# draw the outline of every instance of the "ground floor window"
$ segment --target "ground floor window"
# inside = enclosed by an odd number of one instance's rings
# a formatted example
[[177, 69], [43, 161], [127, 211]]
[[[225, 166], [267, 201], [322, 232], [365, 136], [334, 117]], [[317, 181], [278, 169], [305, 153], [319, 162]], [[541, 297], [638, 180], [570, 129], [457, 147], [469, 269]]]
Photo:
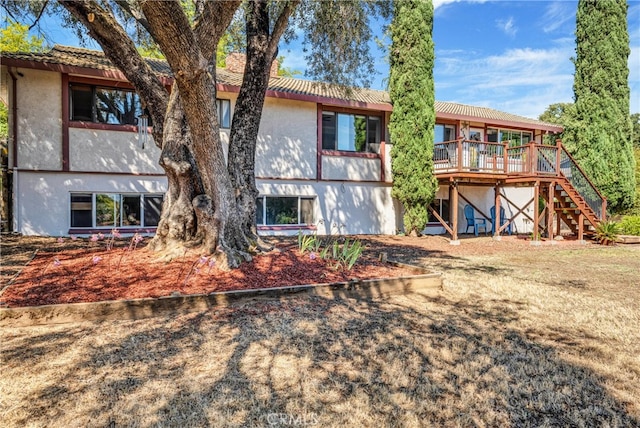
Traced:
[[257, 225], [310, 225], [314, 224], [313, 212], [314, 210], [314, 197], [283, 197], [261, 196], [257, 198], [256, 221]]
[[[450, 222], [450, 205], [448, 199], [435, 199], [431, 205], [444, 221], [448, 223]], [[428, 218], [428, 223], [439, 223], [439, 221], [433, 214], [429, 209]]]
[[163, 194], [122, 194], [100, 193], [70, 193], [70, 211], [71, 227], [98, 228], [154, 227], [158, 225], [162, 206]]

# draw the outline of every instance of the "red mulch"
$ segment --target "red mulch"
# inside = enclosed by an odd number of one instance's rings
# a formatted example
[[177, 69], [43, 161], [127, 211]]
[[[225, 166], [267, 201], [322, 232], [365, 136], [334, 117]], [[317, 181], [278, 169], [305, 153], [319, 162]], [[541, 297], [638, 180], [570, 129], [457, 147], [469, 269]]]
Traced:
[[178, 293], [182, 295], [310, 284], [340, 282], [355, 279], [382, 278], [410, 275], [411, 271], [380, 262], [372, 258], [362, 257], [351, 271], [347, 272], [330, 268], [325, 260], [305, 254], [300, 254], [296, 245], [288, 245], [266, 254], [255, 256], [252, 262], [242, 264], [240, 268], [230, 271], [222, 271], [207, 259], [194, 254], [186, 254], [169, 262], [159, 261], [158, 254], [141, 247], [131, 251], [124, 247], [114, 248], [108, 251], [103, 248], [92, 248], [74, 249], [57, 252], [40, 253], [25, 267], [17, 278], [0, 296], [0, 300], [5, 307], [16, 307], [167, 296]]

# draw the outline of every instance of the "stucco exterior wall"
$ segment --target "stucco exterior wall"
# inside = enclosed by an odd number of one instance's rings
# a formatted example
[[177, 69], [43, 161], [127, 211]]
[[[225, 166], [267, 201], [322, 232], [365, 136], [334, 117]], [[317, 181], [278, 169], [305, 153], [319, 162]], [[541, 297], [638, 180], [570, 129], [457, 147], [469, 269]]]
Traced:
[[322, 156], [322, 179], [329, 180], [344, 180], [367, 181], [379, 181], [381, 178], [381, 161], [377, 158], [365, 158], [346, 156]]
[[[315, 196], [314, 218], [317, 226], [317, 233], [321, 235], [342, 233], [347, 234], [394, 234], [396, 230], [396, 214], [390, 186], [381, 186], [376, 183], [300, 182], [290, 182], [275, 180], [258, 180], [257, 185], [260, 194], [270, 196]], [[267, 230], [259, 232], [264, 235], [282, 234], [286, 233], [279, 230]], [[290, 230], [289, 234], [297, 234], [298, 230]]]
[[167, 188], [166, 177], [138, 177], [122, 175], [88, 174], [48, 173], [24, 171], [20, 171], [14, 178], [14, 183], [18, 203], [15, 208], [14, 225], [17, 232], [27, 235], [40, 235], [63, 236], [68, 234], [70, 223], [70, 192], [135, 193], [164, 193]]
[[131, 172], [136, 173], [163, 173], [162, 169], [158, 163], [161, 151], [155, 144], [150, 134], [143, 150], [137, 132], [108, 131], [104, 130], [69, 128], [70, 166], [71, 171]]
[[18, 131], [18, 167], [26, 169], [62, 170], [62, 86], [60, 73], [28, 69], [19, 69], [22, 76], [18, 76], [17, 85]]
[[255, 171], [256, 177], [267, 178], [299, 179], [303, 178], [316, 179], [317, 149], [317, 109], [315, 103], [279, 99], [267, 98], [265, 104], [259, 130], [256, 152], [256, 160]]

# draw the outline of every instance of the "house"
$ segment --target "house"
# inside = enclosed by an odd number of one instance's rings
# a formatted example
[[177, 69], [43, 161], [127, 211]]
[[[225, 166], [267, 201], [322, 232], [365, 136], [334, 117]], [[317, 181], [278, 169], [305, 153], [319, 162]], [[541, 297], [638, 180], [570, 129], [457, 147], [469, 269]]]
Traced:
[[[133, 88], [101, 52], [57, 45], [47, 53], [2, 54], [0, 97], [8, 105], [10, 134], [8, 164], [11, 186], [10, 230], [29, 235], [83, 235], [117, 228], [124, 233], [153, 233], [157, 225], [167, 181], [158, 162], [160, 151], [152, 140], [144, 108]], [[392, 179], [388, 125], [392, 108], [387, 92], [356, 89], [348, 96], [335, 89], [299, 79], [271, 76], [257, 144], [255, 173], [259, 192], [257, 222], [262, 234], [291, 234], [303, 229], [316, 230], [320, 234], [393, 234], [402, 228], [402, 208], [391, 196]], [[505, 208], [506, 221], [492, 232], [498, 235], [509, 228], [519, 233], [530, 233], [535, 227], [550, 231], [554, 213], [566, 223], [595, 222], [597, 214], [570, 214], [580, 210], [585, 201], [576, 196], [561, 209], [547, 210], [547, 222], [542, 221], [531, 200], [542, 196], [553, 202], [556, 194], [564, 200], [568, 191], [575, 191], [560, 171], [572, 163], [560, 146], [542, 146], [544, 135], [562, 131], [555, 125], [485, 108], [436, 101], [435, 164], [440, 186], [426, 233], [450, 233], [456, 240], [458, 232], [466, 232], [463, 213], [465, 205], [472, 205], [477, 215], [489, 218], [490, 207]], [[220, 115], [222, 141], [227, 145], [230, 125], [242, 77], [242, 58], [229, 58], [227, 68], [218, 70], [217, 106]], [[149, 59], [149, 63], [169, 88], [172, 74], [164, 61]]]

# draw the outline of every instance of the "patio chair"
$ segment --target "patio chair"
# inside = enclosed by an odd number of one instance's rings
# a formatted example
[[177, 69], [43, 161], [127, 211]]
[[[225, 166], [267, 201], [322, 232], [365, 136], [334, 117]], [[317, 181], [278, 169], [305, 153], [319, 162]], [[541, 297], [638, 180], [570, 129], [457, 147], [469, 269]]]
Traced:
[[[491, 219], [492, 225], [492, 235], [495, 234], [496, 223], [495, 206], [493, 206], [490, 210]], [[504, 207], [500, 207], [500, 227], [505, 224], [506, 224], [508, 220], [507, 219], [505, 213]], [[512, 225], [513, 224], [509, 223], [506, 228], [507, 233], [510, 235], [512, 234]]]
[[487, 233], [486, 220], [483, 218], [475, 218], [473, 206], [467, 204], [464, 209], [465, 217], [467, 221], [467, 227], [465, 232], [468, 233], [469, 228], [473, 226], [475, 236], [479, 236], [479, 229], [484, 227], [485, 236]]

